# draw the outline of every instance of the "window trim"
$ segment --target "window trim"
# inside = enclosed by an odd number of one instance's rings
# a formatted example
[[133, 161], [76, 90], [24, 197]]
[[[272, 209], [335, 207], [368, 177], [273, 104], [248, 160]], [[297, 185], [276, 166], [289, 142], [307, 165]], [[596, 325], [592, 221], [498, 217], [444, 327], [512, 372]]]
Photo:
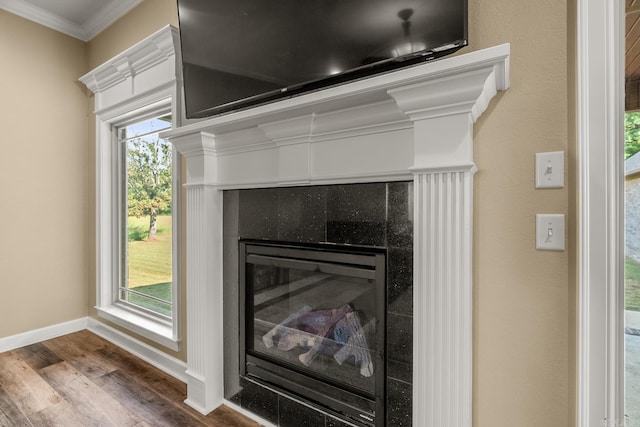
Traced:
[[578, 0], [577, 5], [577, 180], [577, 223], [577, 299], [577, 427], [619, 426], [624, 422], [624, 224], [623, 154], [624, 128], [623, 124], [624, 104], [624, 1]]
[[172, 147], [173, 156], [172, 187], [173, 192], [172, 213], [173, 232], [172, 247], [172, 321], [153, 316], [130, 305], [121, 303], [118, 296], [120, 282], [121, 246], [120, 219], [120, 177], [118, 173], [119, 159], [116, 129], [133, 121], [171, 110], [174, 117], [172, 128], [177, 127], [176, 119], [177, 111], [173, 85], [142, 97], [136, 98], [96, 113], [96, 283], [96, 309], [100, 317], [175, 351], [179, 351], [181, 347], [180, 308], [180, 230], [181, 218], [180, 188], [181, 164], [176, 148]]

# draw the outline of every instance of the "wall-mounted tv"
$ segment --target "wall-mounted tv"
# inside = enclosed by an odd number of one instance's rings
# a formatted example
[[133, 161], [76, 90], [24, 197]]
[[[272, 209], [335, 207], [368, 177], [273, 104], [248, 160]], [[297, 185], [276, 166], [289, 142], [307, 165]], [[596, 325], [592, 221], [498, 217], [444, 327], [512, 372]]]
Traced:
[[182, 54], [186, 118], [201, 118], [241, 109], [413, 65], [454, 52], [467, 44], [467, 0], [178, 0], [178, 7]]

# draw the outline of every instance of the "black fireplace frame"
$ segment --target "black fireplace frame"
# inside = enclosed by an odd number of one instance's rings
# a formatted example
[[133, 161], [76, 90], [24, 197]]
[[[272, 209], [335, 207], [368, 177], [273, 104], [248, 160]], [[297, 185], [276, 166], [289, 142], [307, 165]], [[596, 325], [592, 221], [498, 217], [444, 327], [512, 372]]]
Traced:
[[[266, 386], [295, 399], [303, 401], [324, 411], [359, 425], [380, 427], [385, 425], [386, 413], [386, 311], [387, 252], [386, 248], [370, 246], [340, 245], [323, 243], [305, 244], [265, 240], [239, 239], [239, 288], [240, 376]], [[375, 385], [375, 393], [369, 394], [344, 384], [340, 385], [330, 380], [324, 379], [292, 369], [264, 356], [248, 352], [247, 339], [253, 339], [253, 331], [246, 331], [253, 326], [247, 320], [247, 307], [252, 307], [247, 290], [247, 265], [255, 257], [267, 258], [272, 265], [308, 269], [350, 276], [371, 278], [375, 279], [376, 305], [376, 322]]]

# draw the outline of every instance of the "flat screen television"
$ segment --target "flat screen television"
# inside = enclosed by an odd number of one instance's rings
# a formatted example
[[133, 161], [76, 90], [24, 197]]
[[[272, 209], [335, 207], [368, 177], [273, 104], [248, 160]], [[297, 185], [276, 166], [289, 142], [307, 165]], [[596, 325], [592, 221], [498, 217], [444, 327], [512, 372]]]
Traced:
[[467, 44], [467, 0], [187, 0], [177, 0], [182, 56], [186, 118], [201, 118], [246, 108], [413, 65], [452, 53]]

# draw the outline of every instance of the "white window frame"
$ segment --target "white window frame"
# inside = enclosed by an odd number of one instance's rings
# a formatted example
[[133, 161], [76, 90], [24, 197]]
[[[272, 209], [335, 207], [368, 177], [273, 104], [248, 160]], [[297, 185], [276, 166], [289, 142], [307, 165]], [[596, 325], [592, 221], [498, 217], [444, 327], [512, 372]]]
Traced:
[[173, 235], [172, 246], [172, 318], [170, 322], [129, 305], [121, 303], [118, 295], [119, 291], [122, 253], [120, 213], [121, 187], [119, 167], [120, 162], [116, 129], [138, 118], [142, 118], [169, 110], [173, 103], [169, 93], [163, 91], [156, 94], [159, 100], [146, 99], [142, 106], [139, 101], [124, 104], [98, 117], [97, 172], [98, 203], [97, 208], [97, 243], [98, 251], [96, 308], [100, 316], [118, 325], [126, 328], [175, 351], [180, 349], [179, 309], [180, 305], [179, 280], [180, 276], [179, 260], [180, 222], [180, 162], [176, 149], [172, 148], [173, 155], [176, 160], [172, 162], [173, 197], [172, 210]]
[[178, 29], [167, 26], [91, 71], [79, 79], [95, 94], [96, 138], [96, 308], [98, 316], [172, 350], [179, 351], [181, 346], [180, 279], [180, 192], [180, 159], [174, 147], [173, 175], [173, 199], [172, 214], [173, 228], [172, 267], [173, 283], [172, 318], [170, 322], [119, 302], [118, 292], [120, 274], [121, 234], [119, 221], [120, 187], [118, 145], [115, 129], [137, 118], [142, 118], [164, 111], [172, 111], [172, 128], [179, 127], [182, 122], [181, 93], [178, 89], [181, 74], [176, 54], [179, 43]]

